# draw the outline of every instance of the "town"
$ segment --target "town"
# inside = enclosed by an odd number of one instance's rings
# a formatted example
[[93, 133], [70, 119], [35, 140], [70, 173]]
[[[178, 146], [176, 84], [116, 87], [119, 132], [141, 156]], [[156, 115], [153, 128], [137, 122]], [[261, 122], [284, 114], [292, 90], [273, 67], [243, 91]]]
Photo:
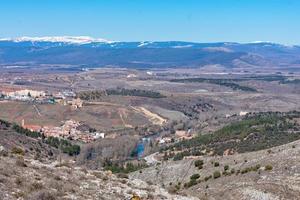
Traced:
[[[29, 89], [25, 89], [10, 87], [3, 87], [3, 85], [0, 89], [0, 101], [4, 102], [11, 101], [17, 101], [28, 102], [38, 104], [60, 104], [64, 106], [68, 106], [72, 109], [75, 110], [83, 106], [83, 101], [76, 97], [75, 93], [71, 91], [65, 91], [54, 93], [47, 91], [41, 91]], [[28, 124], [26, 123], [26, 119], [22, 119], [19, 123], [25, 129], [27, 129], [33, 132], [38, 132], [42, 133], [45, 137], [59, 137], [67, 139], [80, 141], [86, 143], [88, 143], [96, 140], [105, 137], [105, 133], [101, 132], [97, 132], [96, 130], [85, 125], [79, 122], [75, 121], [71, 119], [63, 122], [62, 125], [57, 127], [44, 125]], [[40, 115], [40, 112], [34, 104], [35, 111]]]

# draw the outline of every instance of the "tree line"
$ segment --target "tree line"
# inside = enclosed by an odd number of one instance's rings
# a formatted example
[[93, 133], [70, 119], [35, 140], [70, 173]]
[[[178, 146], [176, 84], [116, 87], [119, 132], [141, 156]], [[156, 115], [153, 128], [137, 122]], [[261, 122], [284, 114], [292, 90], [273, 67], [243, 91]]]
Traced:
[[84, 100], [96, 100], [100, 99], [104, 96], [111, 95], [130, 96], [146, 97], [151, 98], [164, 98], [165, 96], [158, 92], [147, 90], [133, 89], [118, 88], [114, 89], [109, 89], [101, 91], [100, 90], [90, 91], [86, 91], [78, 92], [76, 96]]

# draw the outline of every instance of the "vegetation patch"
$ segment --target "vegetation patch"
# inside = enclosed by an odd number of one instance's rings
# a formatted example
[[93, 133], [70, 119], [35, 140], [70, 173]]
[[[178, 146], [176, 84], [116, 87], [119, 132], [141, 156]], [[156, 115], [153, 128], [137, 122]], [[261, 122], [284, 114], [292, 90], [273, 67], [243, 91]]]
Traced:
[[181, 159], [186, 156], [190, 156], [197, 148], [197, 151], [204, 150], [212, 151], [216, 154], [223, 155], [224, 151], [228, 149], [232, 149], [239, 153], [249, 152], [271, 148], [272, 147], [281, 145], [300, 139], [300, 126], [295, 119], [300, 118], [300, 112], [294, 111], [285, 113], [277, 112], [265, 112], [249, 114], [241, 120], [230, 124], [216, 131], [212, 134], [199, 135], [199, 136], [189, 140], [184, 140], [166, 148], [172, 150], [181, 151], [174, 156], [174, 160]]
[[258, 91], [254, 88], [253, 88], [246, 86], [240, 85], [236, 83], [234, 83], [234, 81], [238, 81], [241, 79], [216, 79], [198, 78], [188, 78], [186, 79], [174, 79], [170, 81], [173, 82], [192, 82], [207, 83], [214, 84], [222, 86], [228, 87], [234, 90], [238, 90], [250, 92], [256, 92]]
[[109, 89], [101, 91], [95, 90], [97, 91], [87, 91], [79, 92], [76, 96], [84, 100], [98, 100], [102, 98], [103, 96], [112, 95], [131, 96], [143, 97], [154, 98], [164, 98], [165, 96], [158, 92], [146, 90], [134, 89], [116, 88], [118, 89]]
[[148, 167], [146, 164], [140, 164], [142, 163], [134, 164], [129, 162], [124, 165], [125, 164], [119, 163], [114, 163], [109, 160], [106, 160], [104, 164], [104, 168], [105, 170], [109, 170], [113, 173], [117, 173], [119, 174], [121, 173], [126, 174], [143, 169], [143, 168]]

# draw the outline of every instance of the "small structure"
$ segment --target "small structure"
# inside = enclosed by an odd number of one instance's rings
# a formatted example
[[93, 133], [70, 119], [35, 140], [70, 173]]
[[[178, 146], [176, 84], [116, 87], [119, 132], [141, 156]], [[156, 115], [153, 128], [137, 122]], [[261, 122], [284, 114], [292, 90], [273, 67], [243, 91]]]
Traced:
[[135, 74], [129, 74], [128, 73], [127, 78], [136, 78], [138, 76]]
[[242, 116], [244, 116], [248, 114], [248, 112], [244, 111], [240, 111], [239, 115]]
[[105, 136], [105, 133], [101, 133], [95, 132], [93, 137], [95, 140], [98, 139], [102, 138], [102, 140]]
[[25, 89], [23, 90], [19, 90], [11, 92], [7, 92], [6, 95], [6, 96], [11, 97], [30, 97], [34, 98], [41, 97], [45, 96], [47, 94], [43, 91], [39, 91], [33, 90]]

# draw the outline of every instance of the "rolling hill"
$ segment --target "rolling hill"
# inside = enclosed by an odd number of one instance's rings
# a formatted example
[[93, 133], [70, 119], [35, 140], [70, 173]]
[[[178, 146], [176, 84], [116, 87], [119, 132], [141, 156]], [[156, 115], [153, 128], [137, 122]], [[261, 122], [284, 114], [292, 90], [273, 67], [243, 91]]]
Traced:
[[285, 67], [299, 66], [300, 62], [300, 46], [288, 46], [267, 42], [258, 42], [241, 44], [224, 42], [214, 43], [197, 43], [176, 41], [158, 42], [119, 42], [109, 41], [102, 39], [95, 39], [87, 37], [49, 37], [35, 38], [23, 37], [14, 39], [0, 39], [0, 66], [5, 67], [27, 66], [54, 65], [66, 65], [74, 67], [91, 67], [114, 66], [120, 66], [134, 68], [153, 68], [176, 67], [200, 67], [208, 65], [220, 65], [226, 68], [234, 68], [242, 66]]

